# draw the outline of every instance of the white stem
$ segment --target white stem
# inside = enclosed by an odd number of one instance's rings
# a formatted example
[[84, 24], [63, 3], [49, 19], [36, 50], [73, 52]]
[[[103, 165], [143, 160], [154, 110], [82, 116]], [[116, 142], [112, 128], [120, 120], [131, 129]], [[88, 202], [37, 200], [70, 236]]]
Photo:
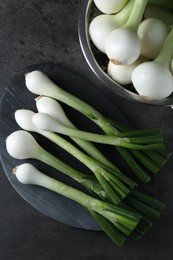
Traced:
[[37, 168], [30, 164], [26, 163], [23, 164], [18, 166], [14, 168], [13, 172], [17, 178], [21, 183], [31, 185], [35, 185], [43, 187], [53, 191], [79, 203], [80, 204], [91, 210], [91, 202], [92, 200], [94, 204], [95, 203], [95, 199], [80, 191], [61, 182], [46, 175], [37, 169]]

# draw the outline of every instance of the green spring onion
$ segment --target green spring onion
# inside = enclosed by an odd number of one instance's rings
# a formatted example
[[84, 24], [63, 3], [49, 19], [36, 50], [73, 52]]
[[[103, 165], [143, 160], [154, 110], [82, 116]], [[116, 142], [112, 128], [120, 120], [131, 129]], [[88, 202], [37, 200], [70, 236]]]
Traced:
[[102, 201], [88, 195], [53, 178], [46, 175], [41, 172], [32, 165], [27, 163], [17, 166], [13, 171], [13, 172], [19, 181], [24, 184], [31, 185], [35, 185], [43, 187], [59, 194], [76, 202], [80, 204], [86, 208], [91, 212], [93, 216], [101, 226], [103, 229], [112, 239], [118, 246], [122, 246], [125, 238], [131, 234], [138, 224], [140, 220], [140, 216], [139, 215], [124, 209], [118, 206], [113, 205], [107, 202]]
[[70, 136], [89, 141], [116, 146], [120, 146], [131, 149], [149, 150], [154, 149], [158, 149], [160, 150], [165, 148], [162, 137], [160, 135], [152, 136], [148, 136], [140, 138], [141, 137], [123, 137], [113, 136], [101, 135], [93, 133], [83, 131], [71, 128], [67, 126], [66, 126], [59, 121], [49, 115], [45, 113], [36, 113], [33, 117], [33, 121], [34, 125], [40, 129], [46, 131], [56, 132], [65, 135]]

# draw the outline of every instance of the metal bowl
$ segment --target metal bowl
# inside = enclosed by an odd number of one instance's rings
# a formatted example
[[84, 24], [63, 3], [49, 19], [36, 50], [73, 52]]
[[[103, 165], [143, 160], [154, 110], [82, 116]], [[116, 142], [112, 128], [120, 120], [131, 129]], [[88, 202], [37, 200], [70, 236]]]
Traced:
[[87, 62], [90, 67], [102, 83], [104, 83], [105, 87], [110, 89], [113, 92], [127, 99], [132, 101], [139, 102], [152, 105], [163, 106], [173, 106], [173, 94], [167, 98], [160, 100], [147, 100], [142, 98], [136, 93], [132, 84], [127, 86], [122, 86], [116, 82], [107, 74], [107, 70], [108, 60], [107, 56], [96, 49], [91, 40], [89, 36], [88, 29], [90, 21], [97, 15], [100, 13], [95, 6], [92, 0], [83, 0], [83, 2], [80, 13], [79, 18], [78, 29], [79, 39], [82, 51]]

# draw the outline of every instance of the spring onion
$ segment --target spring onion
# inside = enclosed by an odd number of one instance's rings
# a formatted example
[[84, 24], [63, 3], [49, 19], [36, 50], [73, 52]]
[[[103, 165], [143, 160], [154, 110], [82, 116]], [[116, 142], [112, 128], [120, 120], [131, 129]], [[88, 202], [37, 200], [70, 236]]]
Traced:
[[[130, 233], [131, 237], [139, 239], [151, 228], [153, 221], [158, 218], [159, 214], [158, 212], [148, 206], [151, 205], [155, 208], [155, 207], [159, 210], [163, 210], [164, 204], [154, 199], [149, 196], [139, 192], [135, 191], [129, 197], [130, 205], [132, 201], [134, 203], [131, 206], [123, 202], [120, 207], [115, 207], [108, 202], [104, 202], [87, 195], [82, 192], [70, 187], [59, 181], [47, 176], [39, 171], [32, 164], [24, 163], [14, 168], [13, 172], [21, 183], [29, 185], [36, 185], [41, 186], [57, 193], [75, 201], [86, 207], [88, 199], [91, 200], [90, 207], [87, 206], [87, 208], [95, 219], [105, 232], [115, 243], [122, 246], [123, 242], [129, 233], [129, 227], [130, 223], [131, 213], [136, 215], [140, 220], [136, 225], [135, 229]], [[106, 211], [120, 214], [124, 213], [128, 213], [126, 220], [118, 219], [116, 226], [111, 217], [103, 212], [103, 208], [104, 206]], [[143, 200], [149, 205], [142, 203]], [[120, 222], [124, 227], [119, 226]], [[102, 204], [102, 208], [97, 207]], [[139, 199], [137, 202], [136, 198]], [[99, 205], [96, 204], [99, 202]], [[117, 211], [115, 212], [115, 208]]]
[[[137, 206], [137, 208], [135, 208], [138, 212], [138, 214], [142, 214], [143, 222], [146, 222], [146, 217], [150, 222], [154, 220], [159, 217], [159, 212], [156, 211], [160, 210], [159, 211], [163, 209], [163, 204], [157, 201], [156, 201], [149, 197], [146, 197], [146, 195], [138, 192], [133, 192], [131, 197], [131, 194], [132, 190], [128, 196], [129, 196], [128, 202], [127, 200], [125, 205], [123, 202], [123, 206], [130, 208], [130, 210], [134, 210], [134, 206], [131, 203], [131, 199], [133, 202], [134, 198]], [[19, 126], [26, 130], [33, 131], [41, 134], [57, 144], [61, 141], [56, 135], [50, 133], [47, 133], [44, 131], [37, 130], [32, 123], [31, 119], [34, 113], [32, 111], [24, 109], [20, 109], [15, 112], [15, 118]], [[89, 184], [92, 185], [92, 189], [88, 184], [87, 188], [90, 192], [91, 193], [96, 195], [100, 197], [104, 200], [108, 198], [105, 193], [105, 192], [101, 186], [99, 188], [99, 183], [96, 183], [96, 180], [89, 178], [88, 177], [88, 181], [90, 180]], [[147, 203], [148, 205], [148, 201], [151, 201], [148, 207], [152, 207], [153, 209], [148, 208]], [[86, 176], [84, 176], [84, 184], [86, 181]], [[148, 226], [146, 226], [145, 233], [148, 229]], [[155, 206], [155, 204], [157, 205], [156, 210], [154, 210]], [[129, 184], [130, 182], [130, 178], [129, 180], [127, 179]], [[151, 226], [151, 223], [148, 223], [149, 226]], [[84, 175], [79, 173], [78, 173], [78, 175]], [[53, 135], [54, 137], [55, 138], [50, 137]], [[83, 185], [85, 188], [86, 186]], [[122, 206], [122, 201], [121, 204]], [[142, 235], [141, 233], [140, 236]]]
[[140, 56], [141, 50], [141, 45], [139, 39], [137, 35], [137, 31], [146, 7], [148, 1], [146, 0], [140, 1], [142, 0], [135, 0], [131, 13], [126, 23], [122, 26], [120, 28], [116, 29], [109, 34], [106, 39], [105, 48], [106, 53], [108, 57], [113, 63], [121, 65], [128, 65], [134, 62]]
[[[36, 113], [33, 117], [33, 124], [38, 128], [45, 131], [50, 131], [59, 133], [64, 135], [71, 136], [90, 141], [99, 143], [125, 147], [131, 149], [149, 150], [154, 149], [164, 149], [164, 145], [160, 136], [153, 137], [141, 137], [143, 138], [135, 137], [131, 137], [133, 138], [128, 137], [120, 138], [122, 137], [113, 136], [101, 135], [93, 133], [82, 131], [68, 127], [64, 125], [53, 117], [45, 113]], [[154, 142], [150, 144], [144, 144], [150, 142], [151, 139]]]
[[[97, 217], [100, 215], [106, 220], [112, 224], [113, 224], [112, 235], [111, 237], [118, 246], [122, 246], [124, 241], [126, 237], [130, 235], [132, 231], [136, 228], [140, 220], [140, 216], [139, 215], [124, 209], [118, 206], [115, 206], [111, 204], [94, 198], [80, 191], [46, 175], [41, 172], [32, 165], [27, 163], [25, 163], [16, 167], [13, 172], [19, 181], [24, 184], [29, 185], [35, 185], [43, 187], [59, 194], [76, 202], [80, 204], [91, 212], [95, 212]], [[108, 235], [112, 230], [106, 228], [105, 231]], [[102, 218], [98, 221], [99, 225]]]
[[157, 100], [162, 99], [167, 97], [172, 93], [173, 89], [173, 79], [172, 74], [170, 70], [171, 62], [173, 55], [173, 50], [172, 46], [173, 38], [173, 29], [172, 29], [166, 38], [166, 39], [162, 47], [160, 52], [156, 58], [152, 61], [146, 62], [142, 64], [141, 64], [135, 68], [132, 74], [132, 81], [135, 88], [141, 97], [151, 100]]
[[[141, 216], [141, 220], [133, 232], [132, 231], [131, 237], [139, 239], [151, 228], [153, 222], [157, 219], [160, 214], [161, 213], [157, 212], [163, 209], [163, 204], [156, 200], [149, 197], [142, 193], [135, 191], [131, 191], [126, 201], [120, 203], [122, 209], [129, 210]], [[31, 117], [33, 116], [34, 112], [24, 109], [16, 111], [15, 116], [17, 123], [21, 126], [23, 126], [31, 131], [35, 131], [39, 133], [40, 130], [36, 131], [31, 121]], [[98, 216], [96, 213], [90, 212], [93, 216], [101, 225], [103, 229], [114, 241], [113, 234], [118, 232], [115, 231], [112, 224], [102, 217]], [[84, 187], [87, 187], [90, 192], [94, 187], [94, 191], [93, 195], [96, 194], [103, 199], [108, 199], [103, 189], [94, 179], [90, 179], [89, 186], [85, 183]], [[44, 130], [43, 135], [47, 137], [51, 140], [50, 136], [51, 136], [50, 132], [46, 135]], [[81, 183], [85, 182], [89, 180], [85, 176]], [[78, 177], [82, 177], [83, 178], [82, 174], [78, 173]], [[63, 121], [62, 115], [58, 115]], [[110, 228], [113, 231], [115, 232], [110, 232]], [[65, 121], [69, 121], [67, 117]], [[23, 158], [23, 156], [19, 158]], [[107, 229], [105, 230], [105, 226]]]

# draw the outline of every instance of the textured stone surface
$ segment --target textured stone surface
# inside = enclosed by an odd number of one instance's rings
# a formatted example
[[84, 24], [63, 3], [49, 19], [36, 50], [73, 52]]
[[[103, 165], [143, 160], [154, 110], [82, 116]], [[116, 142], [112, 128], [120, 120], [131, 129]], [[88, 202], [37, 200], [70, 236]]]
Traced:
[[[28, 260], [32, 259], [41, 260], [57, 259], [62, 260], [94, 260], [92, 259], [109, 260], [115, 259], [124, 260], [150, 260], [155, 259], [160, 260], [164, 259], [169, 260], [173, 259], [172, 239], [173, 225], [172, 219], [173, 215], [173, 205], [172, 201], [173, 193], [173, 178], [172, 174], [173, 166], [172, 158], [163, 168], [158, 175], [158, 196], [167, 206], [162, 215], [152, 229], [144, 238], [137, 242], [129, 240], [122, 249], [117, 248], [103, 233], [91, 232], [73, 228], [59, 223], [45, 216], [34, 209], [21, 198], [12, 187], [8, 181], [1, 167], [0, 170], [0, 260]], [[103, 89], [101, 85], [90, 70], [82, 54], [78, 39], [77, 27], [78, 17], [82, 0], [73, 1], [51, 0], [47, 1], [33, 0], [4, 1], [0, 0], [0, 95], [2, 95], [3, 91], [15, 74], [25, 67], [33, 64], [45, 62], [55, 62], [73, 69], [88, 77], [98, 87]], [[163, 108], [148, 106], [137, 104], [124, 100], [120, 97], [111, 95], [114, 101], [121, 110], [134, 125], [139, 128], [153, 126], [160, 126], [166, 118], [167, 112], [167, 108]]]

